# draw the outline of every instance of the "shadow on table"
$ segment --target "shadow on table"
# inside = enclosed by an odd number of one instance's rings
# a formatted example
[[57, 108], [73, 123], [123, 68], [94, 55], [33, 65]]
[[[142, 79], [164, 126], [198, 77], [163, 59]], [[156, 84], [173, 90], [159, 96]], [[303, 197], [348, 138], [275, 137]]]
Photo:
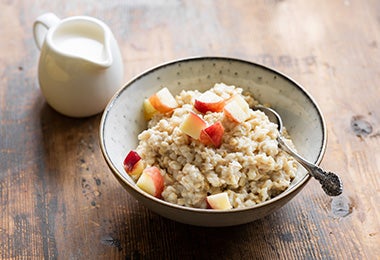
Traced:
[[[86, 156], [93, 154], [98, 143], [98, 127], [100, 120], [100, 115], [84, 118], [73, 118], [62, 115], [57, 112], [45, 103], [41, 108], [40, 117], [40, 123], [42, 135], [43, 148], [45, 153], [46, 165], [55, 170], [61, 171], [67, 167], [70, 168], [82, 163], [86, 160]], [[54, 174], [54, 171], [49, 171], [48, 174]]]
[[280, 225], [274, 214], [247, 224], [237, 226], [212, 228], [193, 226], [176, 222], [159, 216], [141, 207], [140, 212], [145, 210], [149, 212], [142, 219], [140, 214], [129, 214], [125, 224], [118, 227], [121, 237], [119, 248], [123, 255], [127, 259], [153, 259], [151, 258], [163, 259], [261, 259], [265, 258], [274, 259], [280, 257], [274, 244], [279, 245], [279, 240], [284, 242], [291, 237], [287, 237], [286, 232], [280, 234], [276, 233], [274, 226]]

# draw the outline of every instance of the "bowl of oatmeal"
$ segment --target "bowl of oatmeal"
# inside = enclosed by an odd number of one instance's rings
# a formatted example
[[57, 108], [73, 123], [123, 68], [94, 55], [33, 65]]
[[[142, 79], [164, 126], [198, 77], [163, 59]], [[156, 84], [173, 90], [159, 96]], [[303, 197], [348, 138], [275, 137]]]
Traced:
[[288, 77], [270, 68], [244, 60], [218, 57], [198, 57], [169, 62], [151, 69], [134, 78], [116, 93], [103, 113], [100, 126], [100, 145], [105, 159], [113, 174], [128, 192], [149, 209], [167, 218], [189, 224], [203, 226], [232, 226], [250, 222], [267, 215], [280, 208], [290, 200], [307, 184], [310, 176], [294, 159], [279, 148], [277, 141], [277, 125], [269, 121], [265, 114], [251, 108], [259, 104], [269, 106], [277, 110], [283, 119], [288, 143], [308, 160], [318, 164], [322, 159], [326, 144], [326, 126], [322, 115], [316, 103], [304, 88]]

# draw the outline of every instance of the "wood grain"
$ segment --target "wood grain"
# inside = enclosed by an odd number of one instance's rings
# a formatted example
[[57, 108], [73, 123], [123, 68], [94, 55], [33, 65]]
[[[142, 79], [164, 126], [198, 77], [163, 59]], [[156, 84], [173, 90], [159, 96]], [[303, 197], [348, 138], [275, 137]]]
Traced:
[[[294, 0], [181, 1], [177, 0], [140, 1], [37, 1], [0, 1], [0, 121], [0, 259], [196, 259], [379, 259], [380, 253], [380, 183], [380, 113], [379, 109], [380, 61], [380, 2], [375, 0], [308, 1]], [[328, 144], [322, 166], [340, 174], [344, 182], [344, 195], [333, 199], [325, 196], [314, 179], [291, 203], [271, 215], [247, 225], [224, 228], [204, 228], [185, 225], [165, 219], [147, 210], [124, 191], [112, 175], [101, 155], [98, 138], [100, 115], [83, 119], [73, 119], [58, 114], [46, 104], [38, 86], [37, 67], [39, 52], [33, 43], [32, 26], [35, 17], [50, 10], [62, 18], [74, 15], [90, 15], [104, 20], [111, 28], [121, 48], [125, 65], [125, 82], [151, 67], [170, 60], [191, 56], [206, 55], [228, 56], [246, 59], [270, 66], [292, 77], [314, 96], [326, 119], [329, 137]]]

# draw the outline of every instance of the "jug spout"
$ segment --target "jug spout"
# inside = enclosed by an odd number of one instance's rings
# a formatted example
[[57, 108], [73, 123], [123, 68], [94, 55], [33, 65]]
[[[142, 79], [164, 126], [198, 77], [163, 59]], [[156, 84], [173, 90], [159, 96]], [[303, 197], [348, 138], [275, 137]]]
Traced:
[[74, 20], [67, 19], [65, 23], [60, 25], [54, 32], [51, 37], [47, 39], [54, 48], [63, 55], [72, 58], [83, 60], [95, 66], [102, 68], [109, 68], [112, 64], [113, 60], [110, 43], [111, 44], [110, 36], [112, 37], [111, 33], [106, 25], [99, 20], [88, 17], [83, 17], [79, 20], [78, 17]]

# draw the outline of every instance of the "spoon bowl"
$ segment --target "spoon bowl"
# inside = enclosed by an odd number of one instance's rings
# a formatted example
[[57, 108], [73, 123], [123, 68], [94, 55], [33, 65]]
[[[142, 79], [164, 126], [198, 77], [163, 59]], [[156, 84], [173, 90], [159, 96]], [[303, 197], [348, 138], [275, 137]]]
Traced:
[[279, 114], [274, 110], [270, 108], [263, 106], [256, 106], [253, 110], [259, 110], [265, 113], [269, 120], [274, 123], [277, 124], [279, 133], [277, 140], [279, 144], [279, 147], [290, 155], [300, 164], [307, 170], [309, 174], [320, 182], [325, 193], [330, 196], [337, 196], [341, 194], [343, 190], [342, 182], [338, 175], [332, 172], [327, 172], [322, 169], [316, 165], [306, 160], [287, 145], [283, 137], [282, 133], [283, 129], [283, 125], [282, 120]]

